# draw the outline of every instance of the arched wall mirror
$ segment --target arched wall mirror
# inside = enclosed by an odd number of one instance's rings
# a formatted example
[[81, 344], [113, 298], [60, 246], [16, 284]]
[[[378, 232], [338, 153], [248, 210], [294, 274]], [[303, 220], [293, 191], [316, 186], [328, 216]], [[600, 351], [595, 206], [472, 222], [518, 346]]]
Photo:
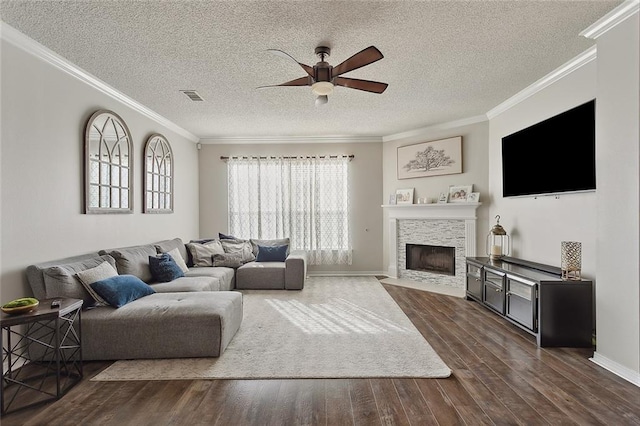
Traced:
[[85, 213], [132, 213], [133, 146], [130, 132], [122, 118], [112, 111], [100, 110], [94, 113], [87, 122], [85, 133]]
[[145, 191], [144, 202], [144, 213], [173, 213], [173, 189], [174, 185], [173, 166], [173, 156], [170, 144], [164, 136], [159, 134], [153, 134], [148, 139], [145, 146], [144, 159], [144, 187]]

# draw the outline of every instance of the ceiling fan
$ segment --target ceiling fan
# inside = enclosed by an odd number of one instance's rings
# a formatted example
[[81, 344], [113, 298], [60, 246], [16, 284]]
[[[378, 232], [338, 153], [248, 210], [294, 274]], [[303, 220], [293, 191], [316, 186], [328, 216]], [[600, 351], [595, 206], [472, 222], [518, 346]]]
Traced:
[[286, 52], [276, 49], [268, 49], [269, 52], [294, 61], [306, 72], [306, 76], [277, 85], [263, 86], [258, 88], [286, 86], [311, 86], [313, 92], [317, 97], [315, 103], [319, 105], [328, 103], [328, 96], [332, 93], [335, 86], [340, 86], [380, 94], [386, 90], [388, 84], [374, 81], [341, 77], [341, 75], [370, 64], [384, 58], [382, 54], [375, 46], [370, 46], [355, 54], [335, 67], [326, 62], [324, 58], [330, 55], [330, 48], [325, 46], [317, 46], [314, 53], [319, 56], [321, 60], [312, 67], [299, 62]]

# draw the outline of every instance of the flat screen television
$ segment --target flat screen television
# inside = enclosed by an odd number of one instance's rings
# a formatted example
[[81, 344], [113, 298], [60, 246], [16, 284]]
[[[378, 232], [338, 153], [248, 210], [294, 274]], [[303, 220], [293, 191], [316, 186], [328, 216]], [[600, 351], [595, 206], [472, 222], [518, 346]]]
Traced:
[[572, 192], [594, 191], [596, 187], [595, 134], [595, 99], [585, 103], [522, 130], [502, 138], [502, 161], [503, 197], [550, 195]]

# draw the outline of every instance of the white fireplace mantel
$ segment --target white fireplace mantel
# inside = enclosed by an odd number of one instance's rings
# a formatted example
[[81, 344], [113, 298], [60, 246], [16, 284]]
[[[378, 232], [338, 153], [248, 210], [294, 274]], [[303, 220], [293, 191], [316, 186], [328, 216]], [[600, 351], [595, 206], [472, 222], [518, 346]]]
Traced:
[[397, 221], [407, 219], [436, 220], [457, 220], [464, 221], [465, 225], [465, 256], [473, 258], [476, 254], [476, 220], [477, 222], [476, 210], [483, 203], [453, 203], [439, 204], [434, 203], [430, 204], [381, 205], [388, 215], [388, 247], [389, 259], [388, 272], [391, 277], [398, 278], [398, 270], [397, 261], [398, 257], [397, 246]]

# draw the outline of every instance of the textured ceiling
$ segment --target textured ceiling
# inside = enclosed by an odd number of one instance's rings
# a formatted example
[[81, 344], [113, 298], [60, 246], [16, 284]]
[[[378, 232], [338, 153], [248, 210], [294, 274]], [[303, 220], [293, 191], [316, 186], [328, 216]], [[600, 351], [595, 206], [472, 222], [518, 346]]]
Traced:
[[[593, 45], [594, 41], [579, 36], [580, 32], [622, 2], [601, 0], [591, 1], [278, 1], [12, 1], [2, 0], [0, 12], [2, 20], [120, 91], [199, 137], [346, 136], [383, 136], [483, 114]], [[318, 61], [313, 49], [320, 44], [333, 48], [327, 61], [334, 66], [371, 44], [377, 47], [386, 58], [343, 76], [387, 82], [390, 86], [382, 95], [337, 87], [327, 105], [316, 107], [309, 87], [281, 87], [257, 90], [256, 86], [277, 84], [306, 75], [294, 62], [266, 53], [266, 49], [282, 49], [304, 64], [313, 65]], [[180, 89], [196, 89], [206, 102], [191, 102]]]

